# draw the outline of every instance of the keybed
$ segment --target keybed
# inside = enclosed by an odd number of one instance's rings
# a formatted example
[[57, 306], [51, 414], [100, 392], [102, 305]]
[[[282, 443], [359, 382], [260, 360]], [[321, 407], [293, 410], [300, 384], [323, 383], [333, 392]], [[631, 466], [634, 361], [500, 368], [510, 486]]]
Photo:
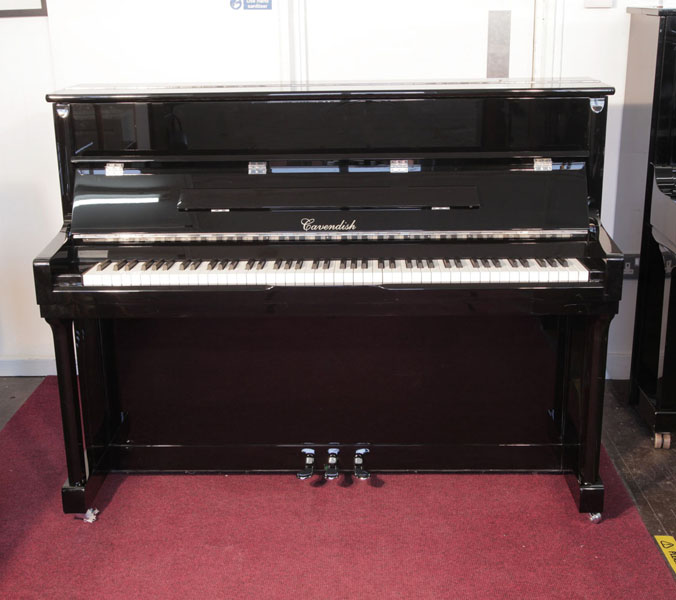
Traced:
[[457, 257], [435, 258], [383, 258], [285, 259], [253, 259], [229, 260], [207, 259], [107, 260], [98, 262], [83, 273], [82, 282], [84, 287], [143, 287], [206, 286], [278, 286], [309, 287], [404, 285], [489, 284], [529, 284], [584, 283], [590, 280], [589, 270], [576, 258], [551, 257], [547, 258], [475, 258]]

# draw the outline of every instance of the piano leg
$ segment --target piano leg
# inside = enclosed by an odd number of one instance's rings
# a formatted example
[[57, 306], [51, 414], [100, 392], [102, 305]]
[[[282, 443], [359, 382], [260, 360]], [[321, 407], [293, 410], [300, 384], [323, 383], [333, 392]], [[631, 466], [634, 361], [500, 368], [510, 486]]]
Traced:
[[89, 474], [83, 441], [81, 412], [73, 337], [73, 321], [68, 319], [55, 319], [51, 318], [46, 320], [51, 327], [54, 340], [61, 412], [65, 446], [68, 478], [62, 489], [62, 504], [65, 513], [85, 513], [102, 482], [102, 477], [89, 478]]
[[[607, 337], [611, 316], [607, 315], [584, 317], [583, 334], [576, 337], [575, 344], [585, 344], [573, 351], [581, 363], [575, 370], [581, 374], [577, 387], [572, 381], [570, 386], [578, 389], [579, 400], [570, 407], [577, 431], [578, 450], [572, 466], [574, 471], [567, 479], [580, 512], [586, 512], [594, 515], [602, 513], [604, 500], [604, 487], [599, 474], [599, 468], [606, 360]], [[598, 518], [591, 520], [597, 522]]]

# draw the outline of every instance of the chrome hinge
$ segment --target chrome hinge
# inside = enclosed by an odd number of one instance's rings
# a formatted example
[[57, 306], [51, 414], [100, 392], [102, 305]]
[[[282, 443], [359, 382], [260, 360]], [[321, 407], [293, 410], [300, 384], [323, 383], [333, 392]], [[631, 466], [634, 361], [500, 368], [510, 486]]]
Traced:
[[390, 160], [390, 173], [409, 173], [410, 160]]
[[66, 104], [56, 104], [56, 113], [60, 118], [64, 119], [68, 117], [70, 113], [70, 105]]
[[553, 163], [551, 158], [534, 158], [533, 169], [535, 171], [552, 171], [552, 167]]
[[105, 176], [120, 176], [124, 175], [124, 163], [106, 163], [105, 168]]
[[590, 98], [590, 107], [593, 113], [598, 113], [602, 112], [605, 106], [605, 98]]
[[248, 162], [248, 175], [263, 175], [267, 173], [267, 162]]

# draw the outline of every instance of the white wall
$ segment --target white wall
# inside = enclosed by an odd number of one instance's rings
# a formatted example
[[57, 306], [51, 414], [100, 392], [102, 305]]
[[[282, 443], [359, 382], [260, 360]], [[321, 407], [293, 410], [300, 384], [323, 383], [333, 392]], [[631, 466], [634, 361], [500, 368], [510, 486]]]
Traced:
[[[583, 0], [478, 0], [474, 2], [387, 0], [273, 0], [272, 11], [233, 10], [228, 0], [115, 0], [50, 0], [48, 18], [0, 19], [0, 76], [4, 86], [0, 99], [0, 238], [2, 246], [0, 301], [0, 374], [26, 374], [50, 371], [52, 353], [48, 327], [40, 320], [34, 298], [30, 261], [60, 227], [58, 188], [50, 110], [42, 98], [49, 90], [79, 83], [302, 81], [442, 79], [486, 77], [488, 10], [511, 10], [510, 69], [511, 77], [584, 76], [596, 77], [618, 88], [609, 108], [603, 219], [609, 230], [613, 231], [619, 141], [629, 24], [625, 0], [617, 0], [611, 9], [585, 9]], [[632, 312], [625, 303], [611, 333], [609, 372], [614, 376], [627, 376], [620, 363], [628, 361]]]
[[53, 85], [47, 18], [0, 18], [0, 80], [2, 84], [0, 101], [0, 375], [19, 374], [42, 374], [53, 370], [49, 328], [40, 318], [33, 287], [31, 261], [58, 231], [60, 223], [60, 201], [51, 112], [43, 96]]

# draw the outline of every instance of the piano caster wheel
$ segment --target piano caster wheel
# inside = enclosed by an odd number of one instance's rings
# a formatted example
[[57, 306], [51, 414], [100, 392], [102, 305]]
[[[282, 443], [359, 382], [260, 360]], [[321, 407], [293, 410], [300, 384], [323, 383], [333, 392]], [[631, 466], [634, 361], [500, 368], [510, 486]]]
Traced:
[[654, 436], [654, 449], [670, 449], [671, 441], [671, 433], [668, 432], [664, 433], [660, 433], [656, 432]]
[[364, 469], [364, 455], [370, 451], [366, 448], [361, 448], [356, 451], [354, 458], [354, 474], [356, 478], [361, 480], [365, 480], [370, 478], [370, 473]]
[[589, 513], [589, 519], [591, 523], [596, 524], [600, 523], [602, 519], [602, 513]]
[[314, 474], [315, 453], [314, 449], [303, 449], [301, 453], [305, 455], [304, 469], [296, 474], [297, 478], [303, 480], [311, 478]]
[[325, 465], [324, 478], [328, 480], [332, 480], [339, 477], [338, 458], [339, 448], [329, 448], [328, 453], [328, 463]]

